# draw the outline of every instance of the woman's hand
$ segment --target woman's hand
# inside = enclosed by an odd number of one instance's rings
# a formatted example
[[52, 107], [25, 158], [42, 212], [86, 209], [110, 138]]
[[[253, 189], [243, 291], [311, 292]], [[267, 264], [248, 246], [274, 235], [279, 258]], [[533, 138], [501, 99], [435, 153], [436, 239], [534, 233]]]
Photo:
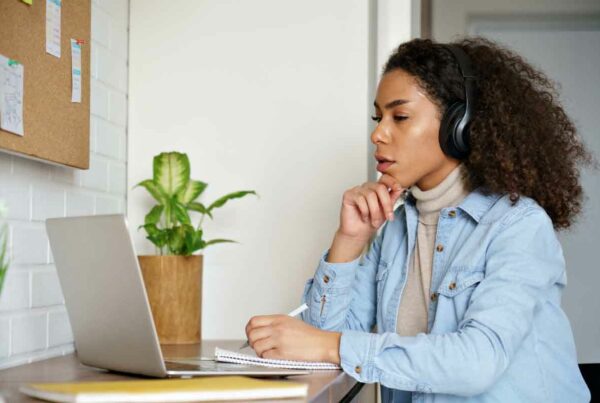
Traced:
[[326, 260], [331, 263], [349, 262], [357, 258], [373, 235], [386, 220], [393, 220], [393, 206], [404, 190], [392, 176], [383, 174], [378, 182], [368, 182], [362, 185], [350, 189], [344, 193], [340, 217], [340, 225], [335, 235]]
[[301, 320], [287, 315], [264, 315], [262, 316], [255, 316], [250, 319], [245, 329], [250, 346], [254, 349], [258, 356], [264, 358], [307, 361], [319, 361], [340, 364], [339, 345], [341, 333], [321, 330], [307, 324]]
[[383, 174], [378, 182], [368, 182], [350, 189], [345, 192], [343, 197], [338, 234], [350, 238], [368, 241], [372, 236], [386, 220], [393, 220], [393, 206], [404, 190], [398, 182], [394, 178], [389, 175]]

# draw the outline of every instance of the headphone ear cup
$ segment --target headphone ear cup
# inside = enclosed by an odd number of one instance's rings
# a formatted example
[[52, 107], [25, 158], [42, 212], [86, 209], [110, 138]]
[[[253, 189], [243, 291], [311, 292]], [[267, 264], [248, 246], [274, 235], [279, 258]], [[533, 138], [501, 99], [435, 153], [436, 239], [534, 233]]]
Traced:
[[466, 155], [457, 147], [456, 138], [463, 134], [457, 132], [459, 123], [465, 112], [465, 104], [461, 102], [455, 102], [449, 106], [444, 114], [440, 124], [439, 141], [442, 151], [446, 154], [457, 159], [463, 159]]

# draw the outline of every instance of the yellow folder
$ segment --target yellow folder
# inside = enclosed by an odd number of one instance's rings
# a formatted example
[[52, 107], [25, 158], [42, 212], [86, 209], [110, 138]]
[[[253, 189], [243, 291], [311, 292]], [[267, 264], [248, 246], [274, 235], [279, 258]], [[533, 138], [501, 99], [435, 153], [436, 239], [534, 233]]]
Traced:
[[109, 401], [132, 402], [179, 402], [213, 400], [247, 400], [254, 399], [302, 397], [307, 395], [308, 385], [295, 382], [267, 380], [238, 376], [217, 376], [188, 379], [170, 379], [123, 381], [31, 384], [21, 387], [20, 391], [32, 397], [55, 402], [104, 402]]

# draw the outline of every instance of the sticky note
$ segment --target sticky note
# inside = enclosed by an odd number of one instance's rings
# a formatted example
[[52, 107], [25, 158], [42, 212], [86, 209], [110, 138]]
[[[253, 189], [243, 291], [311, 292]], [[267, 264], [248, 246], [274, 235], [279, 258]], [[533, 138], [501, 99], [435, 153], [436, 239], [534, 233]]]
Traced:
[[60, 58], [61, 54], [61, 0], [46, 0], [46, 52], [54, 56]]
[[74, 39], [70, 39], [71, 44], [72, 66], [72, 97], [71, 101], [79, 103], [81, 102], [81, 48], [80, 41]]
[[23, 136], [24, 135], [23, 120], [23, 105], [24, 71], [24, 66], [19, 62], [0, 55], [0, 128], [7, 131]]
[[32, 5], [33, 4], [33, 0], [20, 0], [23, 2], [29, 5]]

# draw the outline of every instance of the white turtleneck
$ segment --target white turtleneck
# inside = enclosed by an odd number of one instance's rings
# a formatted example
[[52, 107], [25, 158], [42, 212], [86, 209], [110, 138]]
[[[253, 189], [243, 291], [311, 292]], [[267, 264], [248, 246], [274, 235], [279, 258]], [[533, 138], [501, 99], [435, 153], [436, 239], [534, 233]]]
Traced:
[[431, 189], [424, 192], [415, 185], [410, 190], [416, 201], [416, 207], [419, 213], [415, 246], [409, 262], [408, 275], [398, 311], [396, 332], [403, 336], [413, 336], [419, 333], [427, 333], [428, 310], [431, 293], [430, 289], [433, 257], [435, 245], [435, 240], [439, 215], [442, 208], [458, 205], [469, 193], [462, 176], [464, 165], [461, 163], [437, 185]]

